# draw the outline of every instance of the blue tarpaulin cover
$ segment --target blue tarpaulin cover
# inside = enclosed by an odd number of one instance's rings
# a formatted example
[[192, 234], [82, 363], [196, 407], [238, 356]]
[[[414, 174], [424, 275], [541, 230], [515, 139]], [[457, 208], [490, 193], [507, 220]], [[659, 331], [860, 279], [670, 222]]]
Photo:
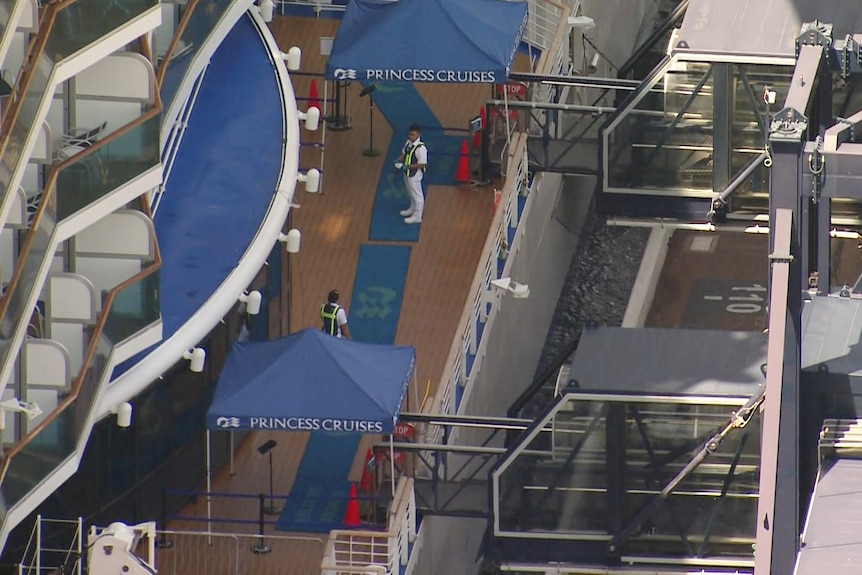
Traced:
[[238, 342], [233, 344], [220, 375], [207, 417], [208, 429], [234, 429], [303, 431], [325, 431], [387, 434], [392, 432], [415, 366], [415, 349], [411, 346], [394, 346], [362, 343], [333, 337], [318, 330], [309, 328], [295, 334], [276, 340], [260, 342]]
[[506, 83], [527, 19], [527, 3], [501, 0], [400, 0], [396, 2], [376, 0], [348, 0], [347, 7], [336, 36], [326, 68], [327, 79], [367, 82], [405, 81], [410, 82], [484, 83]]

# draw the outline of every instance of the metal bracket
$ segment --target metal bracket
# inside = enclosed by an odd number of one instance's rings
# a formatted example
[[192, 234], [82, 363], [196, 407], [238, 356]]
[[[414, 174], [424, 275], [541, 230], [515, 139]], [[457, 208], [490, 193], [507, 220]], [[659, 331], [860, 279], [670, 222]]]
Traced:
[[806, 143], [805, 150], [808, 154], [808, 170], [812, 176], [811, 181], [811, 186], [812, 202], [816, 204], [819, 200], [822, 188], [826, 159], [821, 150], [823, 141], [822, 137], [818, 135], [814, 143]]
[[847, 34], [843, 42], [840, 46], [835, 46], [838, 55], [841, 77], [846, 80], [854, 72], [860, 70], [859, 61], [859, 45], [854, 39], [852, 35]]
[[798, 59], [802, 45], [817, 46], [823, 46], [827, 63], [829, 63], [832, 50], [833, 38], [832, 39], [833, 28], [832, 24], [821, 22], [818, 19], [811, 22], [806, 22], [802, 24], [800, 32], [795, 41], [796, 55]]
[[772, 116], [770, 124], [770, 137], [778, 137], [797, 138], [807, 130], [808, 124], [808, 119], [803, 113], [793, 108], [786, 107]]
[[785, 254], [787, 255], [781, 254], [768, 254], [768, 260], [772, 263], [790, 263], [794, 261], [794, 255]]
[[849, 126], [849, 142], [856, 142], [855, 128], [855, 124], [852, 120], [845, 118], [840, 117], [836, 117], [836, 122]]

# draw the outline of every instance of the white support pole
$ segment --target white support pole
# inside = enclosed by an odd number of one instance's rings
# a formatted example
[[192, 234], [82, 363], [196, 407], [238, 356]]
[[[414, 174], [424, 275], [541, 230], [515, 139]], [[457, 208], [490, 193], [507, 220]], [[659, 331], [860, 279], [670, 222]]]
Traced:
[[506, 148], [509, 149], [511, 142], [511, 130], [509, 118], [508, 93], [507, 84], [504, 84], [504, 104], [506, 124], [507, 140]]
[[[79, 516], [77, 520], [77, 547], [76, 545], [77, 556], [75, 572], [77, 575], [81, 575], [83, 572], [82, 565], [84, 560], [83, 557], [83, 542], [84, 532], [83, 517]], [[154, 556], [152, 553], [151, 558]]]
[[414, 396], [414, 401], [415, 403], [413, 409], [418, 412], [420, 410], [421, 406], [419, 402], [418, 378], [418, 374], [416, 369], [414, 368], [413, 378]]
[[[206, 483], [207, 495], [206, 499], [207, 503], [207, 530], [208, 534], [212, 533], [212, 527], [211, 486], [211, 431], [207, 428], [206, 435]], [[208, 543], [212, 545], [212, 538], [211, 535], [208, 539]]]
[[[325, 147], [327, 128], [328, 123], [325, 119], [328, 117], [327, 112], [328, 88], [328, 81], [324, 78], [324, 96], [322, 104], [323, 108], [321, 112], [321, 117], [325, 120], [322, 123], [321, 137], [320, 160], [319, 170], [323, 173], [324, 171], [325, 151]], [[322, 196], [324, 192], [323, 183], [324, 178], [321, 176], [319, 186], [319, 192]]]
[[42, 550], [41, 547], [42, 543], [41, 539], [42, 533], [42, 517], [40, 513], [36, 519], [36, 533], [35, 556], [35, 570], [37, 575], [41, 574], [41, 554]]
[[394, 428], [392, 433], [390, 435], [390, 474], [391, 492], [393, 499], [395, 494], [395, 476], [394, 453]]

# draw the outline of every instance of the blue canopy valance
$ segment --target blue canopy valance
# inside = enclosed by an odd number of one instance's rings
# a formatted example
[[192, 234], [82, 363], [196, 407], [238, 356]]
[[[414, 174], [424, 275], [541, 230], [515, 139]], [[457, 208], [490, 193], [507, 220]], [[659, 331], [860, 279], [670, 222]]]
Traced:
[[505, 83], [508, 76], [527, 21], [528, 11], [526, 2], [499, 0], [401, 0], [397, 1], [363, 0], [349, 0], [326, 66], [327, 79], [367, 82], [388, 82]]
[[415, 367], [415, 349], [411, 346], [393, 346], [362, 343], [333, 337], [311, 328], [280, 339], [261, 342], [238, 342], [233, 344], [219, 378], [212, 403], [207, 414], [208, 429], [243, 430], [325, 431], [388, 434], [392, 433]]

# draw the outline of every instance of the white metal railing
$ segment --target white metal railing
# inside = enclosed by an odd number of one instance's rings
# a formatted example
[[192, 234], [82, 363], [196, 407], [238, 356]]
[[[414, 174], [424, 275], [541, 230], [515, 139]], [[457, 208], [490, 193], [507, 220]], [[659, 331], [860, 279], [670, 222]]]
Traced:
[[178, 118], [171, 127], [170, 133], [161, 154], [161, 160], [163, 168], [163, 175], [162, 182], [159, 187], [151, 192], [149, 199], [150, 208], [153, 218], [156, 214], [167, 183], [170, 177], [175, 158], [180, 149], [181, 143], [209, 65], [207, 64], [195, 82], [192, 92]]
[[[456, 337], [451, 347], [444, 374], [435, 401], [429, 402], [425, 411], [430, 413], [453, 414], [459, 409], [455, 404], [456, 390], [460, 388], [466, 392], [482, 358], [481, 344], [490, 329], [499, 304], [499, 296], [495, 295], [490, 282], [497, 278], [498, 260], [506, 257], [512, 246], [508, 246], [508, 228], [517, 229], [521, 216], [518, 207], [518, 197], [526, 194], [527, 172], [526, 134], [516, 132], [509, 147], [508, 169], [500, 200], [490, 227], [459, 324]], [[442, 427], [432, 426], [427, 429], [427, 442], [442, 443]], [[484, 324], [482, 339], [478, 336], [477, 331], [479, 323]], [[468, 374], [467, 370], [468, 354], [474, 358]]]
[[24, 553], [17, 566], [17, 575], [43, 575], [53, 573], [61, 566], [64, 573], [71, 575], [81, 575], [81, 564], [80, 560], [83, 550], [83, 522], [80, 518], [72, 520], [56, 519], [47, 519], [38, 514]]
[[[487, 237], [446, 364], [446, 368], [434, 397], [423, 411], [429, 413], [451, 414], [457, 411], [455, 400], [458, 388], [463, 389], [462, 402], [468, 396], [473, 377], [481, 363], [483, 354], [482, 344], [491, 328], [500, 300], [491, 290], [490, 281], [497, 278], [497, 261], [515, 252], [521, 234], [518, 228], [523, 217], [518, 208], [518, 196], [528, 196], [522, 212], [527, 213], [530, 203], [528, 184], [527, 135], [515, 132], [507, 149], [506, 175], [499, 203]], [[530, 0], [531, 19], [534, 14], [554, 13], [558, 15], [554, 25], [551, 49], [543, 51], [535, 72], [548, 75], [562, 73], [567, 59], [566, 41], [568, 28], [565, 17], [577, 6], [579, 0], [565, 0], [565, 5], [551, 0]], [[425, 431], [425, 440], [432, 443], [440, 443], [444, 436], [440, 426], [429, 426]], [[537, 98], [551, 102], [552, 94], [549, 86], [541, 86]], [[507, 227], [515, 229], [513, 245], [508, 245]], [[482, 340], [478, 339], [477, 328], [478, 323], [484, 324]], [[468, 353], [475, 358], [468, 374], [467, 369]], [[537, 4], [546, 4], [543, 13], [533, 6]], [[507, 259], [502, 276], [505, 277], [510, 264]], [[551, 29], [549, 23], [542, 33], [547, 35]], [[537, 185], [540, 179], [536, 176], [532, 185]]]
[[273, 556], [286, 557], [299, 554], [308, 555], [322, 553], [324, 542], [321, 537], [266, 534], [264, 538], [252, 533], [233, 533], [194, 531], [157, 530], [156, 535], [159, 549], [155, 557], [155, 565], [159, 575], [187, 575], [191, 573], [198, 575], [243, 575], [256, 572], [260, 565], [260, 555], [249, 552], [250, 548], [265, 546], [271, 551]]
[[[528, 21], [523, 34], [523, 41], [536, 48], [543, 51], [554, 45], [554, 39], [559, 24], [561, 20], [565, 22], [566, 18], [573, 12], [574, 4], [580, 0], [560, 0], [560, 2], [544, 0], [527, 0], [528, 6]], [[513, 1], [524, 1], [522, 0], [509, 0]]]
[[410, 546], [416, 538], [417, 528], [416, 502], [413, 479], [408, 477], [400, 477], [390, 509], [387, 531], [353, 530], [332, 530], [327, 541], [321, 566], [321, 575], [384, 574], [398, 575], [407, 564], [409, 557]]
[[[282, 15], [286, 14], [286, 6], [292, 6], [313, 7], [315, 15], [319, 16], [323, 12], [342, 12], [346, 10], [346, 0], [341, 3], [337, 0], [277, 0], [277, 4]], [[394, 2], [399, 0], [377, 0], [380, 2], [385, 2], [387, 1]]]

